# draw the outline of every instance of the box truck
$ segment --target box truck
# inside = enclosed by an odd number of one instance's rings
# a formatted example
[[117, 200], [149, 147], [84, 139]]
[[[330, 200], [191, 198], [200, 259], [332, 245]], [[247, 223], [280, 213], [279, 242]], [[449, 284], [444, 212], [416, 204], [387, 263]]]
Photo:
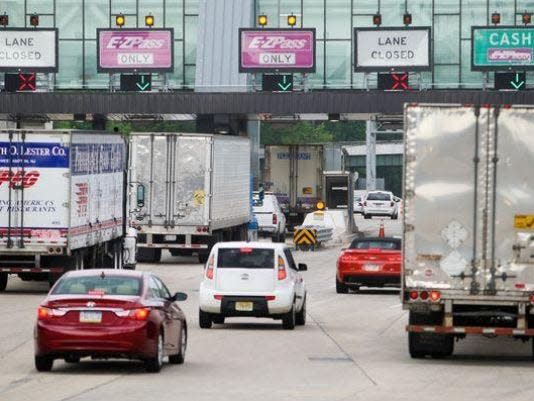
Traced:
[[175, 256], [197, 254], [200, 262], [204, 264], [215, 242], [233, 240], [247, 240], [247, 225], [251, 218], [250, 201], [250, 144], [248, 139], [243, 137], [203, 134], [169, 133], [133, 133], [130, 142], [130, 152], [131, 216], [133, 225], [138, 229], [137, 246], [137, 261], [153, 263], [160, 261], [162, 249], [167, 249]]
[[323, 163], [323, 145], [266, 145], [265, 150], [265, 160], [264, 177], [265, 189], [275, 194], [286, 218], [288, 229], [291, 230], [294, 226], [302, 224], [305, 216], [309, 212], [315, 210], [317, 202], [322, 197]]
[[23, 280], [48, 280], [51, 284], [66, 270], [102, 267], [135, 267], [132, 259], [135, 248], [130, 249], [130, 254], [123, 254], [123, 242], [127, 230], [126, 189], [126, 144], [121, 135], [90, 132], [40, 130], [0, 130], [0, 291], [5, 290], [9, 274], [16, 274]]
[[528, 341], [534, 334], [534, 176], [531, 169], [534, 164], [534, 108], [515, 106], [510, 107], [434, 105], [410, 104], [405, 107], [405, 125], [406, 133], [404, 175], [404, 217], [402, 290], [401, 294], [404, 308], [409, 310], [408, 339], [409, 353], [415, 358], [427, 356], [444, 357], [453, 354], [454, 341], [468, 335], [509, 336]]

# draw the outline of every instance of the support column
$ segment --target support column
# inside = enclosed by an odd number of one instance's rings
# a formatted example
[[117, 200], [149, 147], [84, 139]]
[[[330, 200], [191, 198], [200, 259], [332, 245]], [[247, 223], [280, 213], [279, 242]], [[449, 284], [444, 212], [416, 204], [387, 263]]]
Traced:
[[251, 120], [246, 123], [247, 134], [250, 141], [251, 149], [251, 174], [253, 181], [253, 188], [257, 190], [260, 178], [260, 121], [255, 120]]
[[369, 120], [366, 123], [366, 186], [366, 190], [376, 190], [376, 145], [377, 125], [375, 121]]

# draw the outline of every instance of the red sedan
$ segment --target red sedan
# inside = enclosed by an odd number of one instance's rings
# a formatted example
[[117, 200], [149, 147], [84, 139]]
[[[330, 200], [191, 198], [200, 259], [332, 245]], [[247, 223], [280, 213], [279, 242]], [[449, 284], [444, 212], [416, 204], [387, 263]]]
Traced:
[[143, 360], [148, 371], [157, 372], [161, 369], [164, 357], [168, 356], [170, 364], [183, 364], [187, 345], [187, 322], [184, 314], [175, 301], [186, 300], [187, 295], [183, 293], [171, 294], [165, 285], [158, 277], [146, 272], [137, 272], [129, 270], [97, 269], [68, 272], [62, 276], [53, 287], [38, 309], [38, 315], [34, 333], [35, 345], [35, 366], [38, 371], [51, 371], [55, 359], [62, 359], [70, 363], [78, 363], [81, 357], [103, 358], [122, 358]]
[[401, 240], [397, 238], [379, 237], [381, 238], [359, 238], [354, 240], [348, 249], [343, 250], [339, 257], [337, 262], [336, 283], [336, 293], [348, 293], [349, 289], [357, 290], [362, 286], [382, 287], [387, 286], [400, 286], [401, 260]]

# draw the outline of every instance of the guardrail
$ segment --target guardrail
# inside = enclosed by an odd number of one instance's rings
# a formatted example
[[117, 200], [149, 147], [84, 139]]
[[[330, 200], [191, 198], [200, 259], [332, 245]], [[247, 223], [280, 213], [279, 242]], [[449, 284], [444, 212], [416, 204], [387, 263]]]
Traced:
[[293, 241], [297, 250], [302, 250], [306, 251], [311, 250], [313, 251], [321, 246], [325, 242], [330, 241], [333, 237], [333, 228], [316, 226], [299, 226], [295, 228]]

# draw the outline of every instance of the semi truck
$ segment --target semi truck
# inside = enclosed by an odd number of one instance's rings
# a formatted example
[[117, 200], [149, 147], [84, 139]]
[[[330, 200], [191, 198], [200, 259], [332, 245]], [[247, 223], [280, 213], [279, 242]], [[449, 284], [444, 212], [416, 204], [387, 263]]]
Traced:
[[528, 342], [534, 335], [534, 176], [531, 169], [534, 164], [534, 108], [521, 106], [429, 105], [410, 104], [405, 107], [404, 224], [402, 282], [401, 296], [404, 308], [409, 311], [408, 346], [411, 357], [446, 357], [453, 353], [455, 340], [472, 334], [490, 337], [509, 336]]
[[127, 232], [126, 186], [126, 143], [121, 135], [63, 130], [1, 130], [0, 135], [0, 291], [5, 291], [9, 274], [16, 274], [23, 280], [47, 280], [52, 284], [67, 270], [101, 267], [119, 268], [124, 267], [135, 268], [134, 254], [135, 246], [129, 248], [129, 254], [123, 248]]
[[266, 190], [275, 194], [286, 218], [287, 224], [289, 229], [302, 223], [306, 214], [315, 209], [318, 200], [322, 197], [323, 169], [324, 162], [322, 145], [266, 145], [265, 150], [265, 165], [263, 178]]
[[168, 249], [173, 256], [186, 256], [197, 254], [200, 262], [205, 264], [212, 246], [218, 241], [247, 240], [247, 226], [251, 218], [250, 201], [250, 144], [248, 139], [243, 137], [205, 134], [169, 133], [132, 133], [130, 143], [130, 154], [131, 220], [138, 231], [137, 242], [137, 262], [154, 263], [160, 261], [162, 249]]

